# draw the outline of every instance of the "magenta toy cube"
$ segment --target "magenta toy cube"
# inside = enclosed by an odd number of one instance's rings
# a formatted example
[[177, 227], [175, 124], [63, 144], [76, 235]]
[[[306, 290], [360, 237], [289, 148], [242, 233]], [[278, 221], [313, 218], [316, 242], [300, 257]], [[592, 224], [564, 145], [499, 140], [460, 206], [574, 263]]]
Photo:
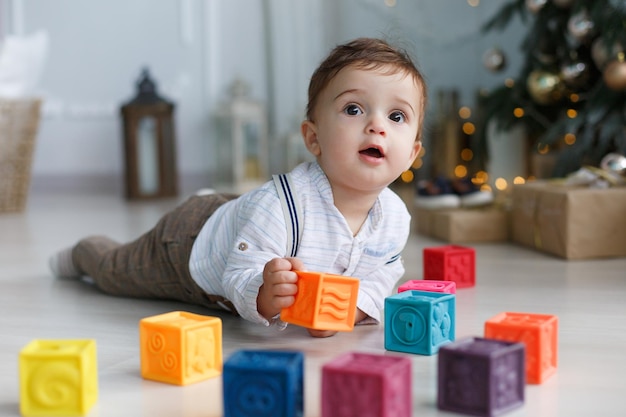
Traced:
[[452, 294], [456, 294], [456, 283], [453, 281], [425, 280], [411, 280], [406, 282], [398, 287], [398, 293], [411, 290], [425, 291], [447, 293]]
[[360, 353], [346, 353], [325, 364], [322, 369], [322, 417], [361, 417], [365, 416], [388, 417], [412, 417], [412, 383], [411, 361], [408, 357]]
[[525, 349], [523, 344], [482, 338], [469, 337], [442, 347], [439, 351], [438, 362], [438, 386], [437, 403], [439, 409], [470, 415], [491, 417], [500, 415], [523, 405], [525, 384]]
[[423, 267], [424, 279], [430, 280], [451, 281], [455, 282], [457, 288], [473, 287], [475, 284], [475, 249], [456, 245], [444, 245], [446, 246], [423, 248]]

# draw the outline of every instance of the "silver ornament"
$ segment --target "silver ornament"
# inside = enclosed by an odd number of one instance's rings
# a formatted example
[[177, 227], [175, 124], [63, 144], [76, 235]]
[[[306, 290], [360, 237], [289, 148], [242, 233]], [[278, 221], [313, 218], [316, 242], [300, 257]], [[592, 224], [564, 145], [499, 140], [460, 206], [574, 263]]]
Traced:
[[587, 11], [584, 10], [571, 16], [568, 22], [568, 30], [571, 36], [572, 36], [581, 43], [589, 39], [593, 33], [594, 27], [594, 23], [591, 19]]
[[502, 70], [506, 65], [506, 58], [502, 50], [498, 48], [490, 48], [484, 53], [483, 58], [483, 63], [485, 67], [489, 70], [493, 72], [498, 72]]
[[567, 85], [571, 87], [578, 87], [582, 85], [587, 81], [589, 74], [589, 68], [584, 62], [578, 61], [564, 64], [560, 69], [560, 77], [563, 82]]
[[601, 160], [600, 167], [605, 170], [623, 177], [626, 177], [626, 157], [623, 155], [615, 153], [609, 153]]
[[527, 8], [531, 13], [536, 14], [544, 7], [547, 2], [547, 0], [526, 0], [525, 3]]

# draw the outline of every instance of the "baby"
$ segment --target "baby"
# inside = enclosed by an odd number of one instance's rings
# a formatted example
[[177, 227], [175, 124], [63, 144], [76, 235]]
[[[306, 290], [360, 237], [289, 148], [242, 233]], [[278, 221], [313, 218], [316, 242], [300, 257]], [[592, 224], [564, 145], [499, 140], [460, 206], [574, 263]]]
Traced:
[[[171, 299], [212, 307], [220, 306], [250, 321], [268, 326], [277, 321], [281, 310], [293, 304], [297, 290], [297, 270], [305, 270], [353, 276], [360, 280], [355, 324], [380, 323], [384, 300], [404, 273], [401, 255], [410, 231], [410, 216], [404, 202], [387, 187], [409, 168], [420, 151], [427, 92], [424, 78], [406, 53], [379, 39], [360, 38], [334, 48], [313, 74], [310, 82], [306, 119], [301, 126], [303, 141], [316, 161], [299, 164], [285, 177], [287, 187], [279, 187], [273, 181], [240, 196], [218, 194], [193, 196], [162, 218], [154, 228], [131, 243], [121, 244], [103, 236], [90, 236], [50, 258], [51, 269], [57, 277], [90, 276], [101, 291], [118, 296]], [[284, 196], [300, 209], [285, 217], [283, 209]], [[330, 337], [335, 331], [307, 329], [313, 337]]]

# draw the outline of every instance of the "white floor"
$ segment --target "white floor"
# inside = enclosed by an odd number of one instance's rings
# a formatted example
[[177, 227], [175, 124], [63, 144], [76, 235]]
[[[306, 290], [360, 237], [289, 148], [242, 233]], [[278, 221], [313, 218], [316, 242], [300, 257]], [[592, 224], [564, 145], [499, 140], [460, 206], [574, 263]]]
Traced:
[[[122, 299], [106, 296], [87, 284], [53, 279], [47, 268], [47, 259], [50, 254], [87, 234], [104, 233], [121, 240], [134, 238], [153, 225], [160, 215], [178, 203], [174, 200], [151, 203], [128, 203], [118, 196], [78, 195], [32, 195], [25, 213], [0, 215], [0, 416], [19, 416], [18, 353], [32, 339], [94, 338], [98, 350], [99, 400], [88, 416], [112, 417], [129, 416], [171, 417], [200, 416], [207, 417], [222, 416], [221, 377], [183, 387], [143, 380], [139, 373], [138, 322], [141, 318], [175, 310], [182, 310], [223, 317], [223, 348], [225, 359], [237, 349], [295, 349], [305, 353], [305, 417], [320, 417], [320, 370], [322, 365], [343, 352], [354, 351], [385, 353], [383, 326], [363, 326], [327, 339], [311, 339], [303, 329], [291, 326], [283, 332], [258, 327], [227, 315], [173, 302]], [[541, 385], [527, 385], [525, 406], [506, 415], [513, 417], [567, 416], [626, 416], [626, 259], [569, 262], [510, 244], [473, 244], [477, 254], [477, 287], [457, 291], [456, 338], [482, 335], [484, 321], [502, 311], [554, 314], [559, 317], [558, 373]], [[440, 416], [453, 414], [441, 412], [436, 408], [436, 356], [409, 355], [413, 365], [413, 416]], [[407, 271], [405, 279], [421, 279], [421, 248], [444, 243], [413, 235], [404, 254]]]

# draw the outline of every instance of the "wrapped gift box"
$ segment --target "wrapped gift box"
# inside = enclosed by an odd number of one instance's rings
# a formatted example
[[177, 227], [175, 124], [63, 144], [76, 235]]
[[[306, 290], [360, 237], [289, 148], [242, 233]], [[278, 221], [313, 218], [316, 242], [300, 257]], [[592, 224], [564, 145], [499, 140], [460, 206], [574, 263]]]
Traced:
[[582, 259], [626, 256], [626, 187], [618, 187], [606, 189], [596, 189], [585, 187], [566, 186], [554, 181], [537, 181], [515, 186], [512, 193], [511, 230], [512, 241], [567, 259]]
[[505, 210], [491, 206], [482, 208], [430, 210], [418, 208], [414, 211], [413, 217], [417, 233], [451, 243], [501, 242], [509, 240], [509, 226], [508, 215]]

